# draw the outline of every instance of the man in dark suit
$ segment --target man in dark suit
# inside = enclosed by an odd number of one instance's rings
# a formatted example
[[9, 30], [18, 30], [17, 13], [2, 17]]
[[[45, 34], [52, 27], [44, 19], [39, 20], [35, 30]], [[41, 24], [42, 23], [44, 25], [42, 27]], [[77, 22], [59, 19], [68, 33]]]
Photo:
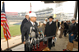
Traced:
[[29, 20], [29, 13], [27, 13], [26, 12], [25, 17], [22, 22], [20, 27], [21, 31], [22, 34], [22, 29], [24, 25], [24, 23], [28, 22]]
[[[24, 25], [22, 29], [22, 43], [26, 44], [25, 43], [25, 41], [29, 39], [29, 35], [31, 32], [30, 33], [31, 29], [30, 31], [31, 27], [32, 27], [32, 28], [35, 33], [36, 34], [32, 34], [35, 35], [36, 38], [38, 34], [37, 30], [38, 31], [37, 27], [36, 18], [36, 14], [35, 13], [31, 13], [30, 16], [30, 21], [25, 23], [24, 24]], [[25, 51], [29, 51], [27, 45], [26, 46]], [[24, 41], [24, 37], [25, 35], [25, 39]]]
[[64, 37], [66, 37], [67, 32], [69, 28], [68, 22], [67, 20], [64, 24]]
[[58, 22], [58, 18], [55, 23], [56, 23], [56, 36], [58, 31], [58, 30], [60, 26], [60, 23]]
[[[22, 33], [22, 29], [24, 25], [24, 23], [30, 22], [29, 21], [29, 13], [27, 13], [26, 12], [25, 17], [22, 22], [20, 27], [21, 35]], [[26, 50], [26, 44], [24, 44], [24, 50]], [[23, 36], [23, 35], [22, 34], [22, 36]], [[25, 35], [24, 36], [25, 38]]]
[[[49, 19], [49, 23], [48, 21], [45, 27], [45, 33], [44, 33], [46, 37], [53, 36], [55, 37], [53, 37], [48, 39], [48, 46], [51, 50], [52, 44], [52, 39], [55, 39], [56, 27], [56, 26], [55, 22], [51, 21], [54, 19], [51, 15], [48, 19]], [[55, 45], [55, 44], [54, 43], [54, 45]]]

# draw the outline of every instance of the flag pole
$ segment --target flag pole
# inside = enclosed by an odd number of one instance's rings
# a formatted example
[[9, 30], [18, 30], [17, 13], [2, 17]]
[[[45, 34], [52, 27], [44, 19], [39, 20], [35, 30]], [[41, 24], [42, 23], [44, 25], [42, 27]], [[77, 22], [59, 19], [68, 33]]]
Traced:
[[[7, 42], [7, 50], [5, 51], [10, 51], [9, 46], [8, 38], [7, 31], [7, 27], [6, 23], [8, 22], [5, 22], [5, 28], [6, 32]], [[3, 2], [4, 4], [4, 1]], [[4, 5], [4, 7], [5, 7], [5, 6]], [[7, 20], [7, 17], [6, 18]]]
[[[7, 25], [6, 25], [7, 21], [5, 24], [6, 26], [6, 30], [7, 40], [7, 51], [13, 51], [9, 48], [9, 44], [7, 32]], [[7, 17], [6, 18], [7, 20]]]
[[[8, 49], [6, 50], [9, 50], [9, 44], [8, 40], [7, 29], [7, 25], [5, 23], [6, 28], [6, 32], [7, 42], [7, 47]], [[6, 21], [6, 23], [7, 23], [7, 22]]]

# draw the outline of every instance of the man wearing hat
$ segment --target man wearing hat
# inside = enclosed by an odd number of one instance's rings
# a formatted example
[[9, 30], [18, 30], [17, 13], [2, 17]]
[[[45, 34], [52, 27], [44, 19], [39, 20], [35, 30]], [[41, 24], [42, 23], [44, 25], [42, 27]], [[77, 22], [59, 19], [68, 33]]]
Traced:
[[[52, 39], [54, 39], [56, 35], [55, 35], [56, 31], [56, 26], [55, 22], [51, 21], [54, 19], [51, 15], [48, 19], [49, 19], [49, 22], [47, 22], [45, 29], [44, 35], [47, 37], [52, 36], [54, 36], [54, 37], [48, 39], [48, 46], [51, 50], [52, 45]], [[55, 45], [55, 43], [53, 43], [54, 47]]]
[[68, 29], [69, 29], [68, 21], [67, 20], [64, 24], [64, 37], [66, 37]]
[[77, 31], [77, 29], [75, 19], [70, 20], [72, 21], [72, 24], [70, 25], [69, 32], [69, 42], [73, 43], [73, 41], [76, 35]]
[[[31, 31], [31, 27], [33, 29], [33, 31], [34, 32], [33, 35], [35, 35], [36, 38], [38, 34], [37, 31], [39, 30], [37, 29], [37, 24], [36, 24], [36, 14], [35, 13], [31, 13], [29, 14], [30, 20], [29, 22], [26, 22], [26, 23], [25, 22], [23, 28], [22, 28], [22, 42], [24, 42], [25, 45], [25, 40], [28, 40], [29, 37], [29, 34], [31, 34], [32, 31]], [[30, 51], [28, 50], [28, 47], [25, 48], [25, 51]], [[24, 40], [24, 37], [23, 36], [25, 35], [25, 40]], [[26, 45], [27, 46], [27, 45]]]

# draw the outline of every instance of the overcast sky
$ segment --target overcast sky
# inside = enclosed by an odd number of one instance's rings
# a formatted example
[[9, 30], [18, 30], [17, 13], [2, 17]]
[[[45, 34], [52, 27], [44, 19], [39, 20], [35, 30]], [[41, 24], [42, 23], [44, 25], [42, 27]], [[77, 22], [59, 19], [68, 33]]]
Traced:
[[[44, 2], [38, 1], [4, 1], [5, 3], [5, 11], [8, 12], [29, 12], [30, 10], [30, 2], [32, 6], [32, 11], [36, 11], [48, 8], [48, 7], [51, 8], [55, 9], [55, 4], [54, 3], [52, 4], [45, 4]], [[73, 12], [74, 10], [75, 2], [73, 1], [67, 1], [69, 2], [65, 2], [63, 5], [64, 12], [68, 12], [66, 11]], [[2, 8], [2, 0], [1, 2], [1, 10]]]
[[[49, 5], [45, 4], [43, 3], [45, 2], [37, 1], [4, 1], [5, 3], [5, 11], [10, 12], [25, 12], [30, 11], [30, 2], [32, 6], [32, 11], [36, 11], [40, 10], [45, 9], [48, 7], [50, 8], [54, 7], [54, 5], [48, 4]], [[2, 0], [1, 2], [1, 8], [2, 6]]]

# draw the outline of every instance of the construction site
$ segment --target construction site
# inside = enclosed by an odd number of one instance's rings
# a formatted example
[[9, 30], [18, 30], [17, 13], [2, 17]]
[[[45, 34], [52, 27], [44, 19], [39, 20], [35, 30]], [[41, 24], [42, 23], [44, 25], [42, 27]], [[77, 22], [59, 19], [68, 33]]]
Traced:
[[[62, 38], [60, 38], [61, 30], [61, 25], [62, 21], [67, 22], [65, 21], [70, 21], [72, 24], [72, 20], [74, 17], [76, 24], [78, 21], [78, 1], [39, 1], [45, 4], [51, 4], [55, 7], [47, 7], [43, 9], [41, 9], [37, 11], [33, 11], [33, 8], [31, 7], [35, 6], [31, 4], [33, 4], [32, 1], [29, 1], [30, 6], [30, 10], [29, 13], [31, 13], [31, 12], [36, 14], [36, 19], [37, 17], [36, 21], [38, 25], [37, 25], [39, 30], [43, 32], [44, 38], [43, 36], [41, 40], [41, 36], [40, 35], [40, 39], [38, 44], [38, 39], [35, 40], [37, 40], [37, 44], [36, 42], [32, 43], [35, 45], [31, 46], [32, 42], [31, 45], [30, 43], [28, 47], [29, 47], [29, 46], [33, 48], [28, 48], [29, 50], [30, 51], [78, 51], [78, 31], [77, 34], [76, 38], [73, 39], [73, 43], [71, 43], [69, 38], [70, 36], [68, 32], [66, 32], [66, 37], [64, 36], [64, 32], [63, 30]], [[20, 30], [23, 21], [25, 18], [25, 16], [28, 12], [29, 11], [25, 12], [11, 12], [5, 11], [7, 21], [8, 21], [7, 23], [9, 27], [9, 30], [8, 31], [11, 32], [7, 34], [12, 34], [11, 35], [11, 38], [6, 40], [5, 37], [4, 28], [2, 18], [3, 13], [2, 15], [3, 11], [4, 13], [3, 8], [4, 8], [6, 7], [2, 7], [1, 16], [1, 51], [25, 51], [25, 46], [22, 41], [22, 37], [21, 28]], [[49, 23], [49, 19], [51, 15], [54, 19], [53, 21], [56, 22], [57, 19], [60, 25], [57, 32], [55, 33], [57, 33], [55, 37], [56, 38], [55, 45], [56, 46], [52, 46], [50, 50], [49, 46], [48, 43], [49, 43], [47, 39], [45, 40], [47, 40], [45, 44], [44, 45], [42, 44], [46, 41], [43, 40], [45, 37], [45, 35], [43, 31], [46, 27], [43, 27], [43, 26], [45, 19], [47, 19]], [[73, 9], [72, 10], [70, 9], [68, 10], [67, 8], [68, 11], [65, 11], [67, 7], [67, 5], [65, 4], [70, 3], [74, 4], [71, 6], [70, 4], [71, 8], [75, 8]], [[5, 6], [8, 6], [6, 5], [7, 3], [6, 1], [2, 1], [0, 2], [5, 2]], [[77, 39], [77, 41], [74, 40]], [[30, 49], [34, 48], [33, 49], [33, 50]], [[72, 11], [71, 13], [70, 10]], [[7, 32], [6, 30], [6, 34]], [[39, 49], [38, 47], [39, 45]]]

